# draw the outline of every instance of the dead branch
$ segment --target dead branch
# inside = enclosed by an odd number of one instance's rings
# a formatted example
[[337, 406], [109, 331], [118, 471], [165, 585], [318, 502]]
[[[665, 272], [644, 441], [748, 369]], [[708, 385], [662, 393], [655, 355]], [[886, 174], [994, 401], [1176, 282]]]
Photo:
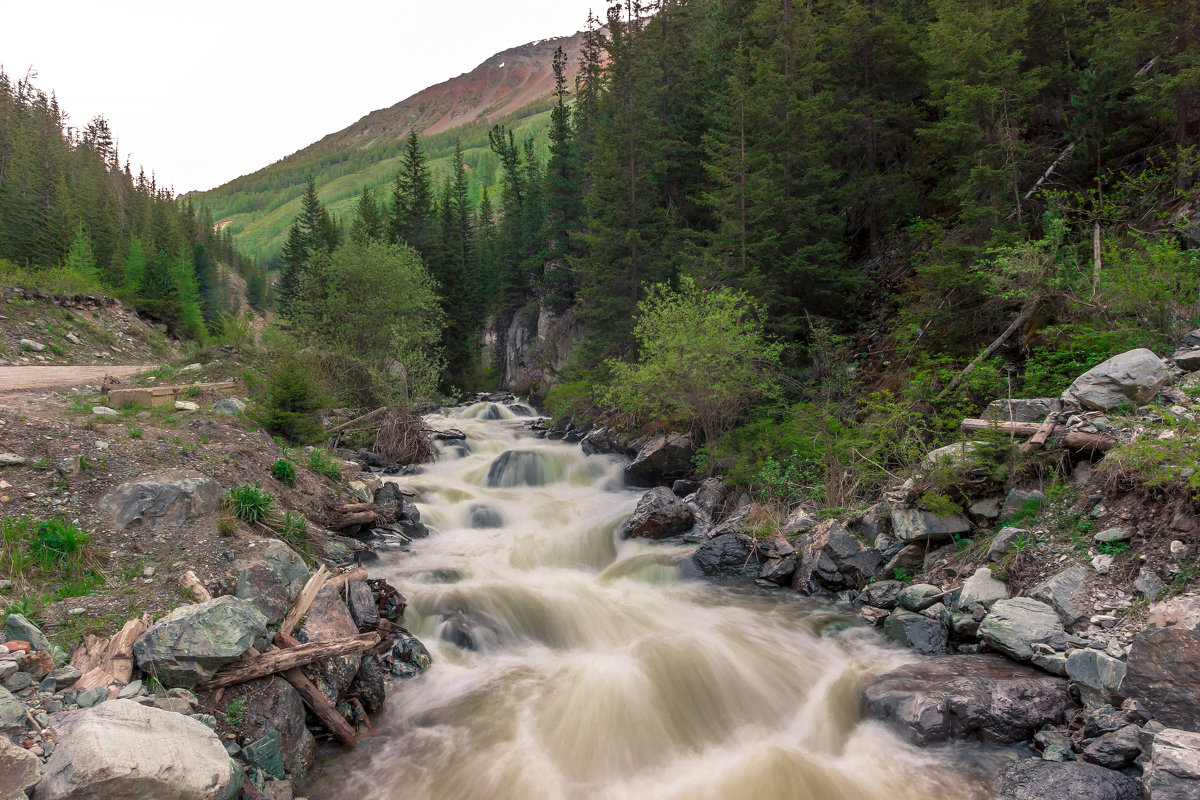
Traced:
[[[1043, 423], [1000, 422], [978, 419], [964, 419], [960, 428], [965, 432], [995, 430], [1020, 436], [1033, 436], [1042, 429]], [[1109, 450], [1119, 442], [1108, 437], [1098, 434], [1071, 431], [1065, 434], [1061, 441], [1063, 445], [1071, 448], [1098, 451]]]
[[285, 617], [281, 624], [280, 630], [290, 635], [311, 606], [317, 594], [328, 579], [329, 573], [325, 566], [321, 565], [317, 571], [312, 575], [303, 588], [295, 604]]
[[966, 376], [1004, 344], [1012, 335], [1032, 317], [1038, 306], [1037, 300], [1031, 302], [1022, 310], [1018, 316], [999, 337], [992, 342], [988, 347], [963, 369], [939, 395], [939, 399], [946, 396], [956, 388]]
[[[358, 738], [357, 731], [345, 721], [337, 711], [335, 707], [303, 673], [297, 666], [280, 673], [300, 694], [304, 702], [340, 742], [351, 749], [356, 745]], [[276, 636], [274, 641], [278, 647], [284, 650], [300, 646], [299, 642], [286, 633], [280, 632]]]
[[212, 678], [196, 687], [196, 691], [205, 691], [238, 684], [322, 660], [369, 650], [379, 643], [381, 637], [376, 633], [372, 632], [352, 637], [326, 642], [311, 642], [262, 654], [243, 661], [232, 663], [222, 668]]
[[387, 406], [382, 406], [368, 413], [355, 418], [332, 428], [327, 431], [327, 435], [332, 436], [346, 429], [364, 422], [372, 420], [387, 412]]

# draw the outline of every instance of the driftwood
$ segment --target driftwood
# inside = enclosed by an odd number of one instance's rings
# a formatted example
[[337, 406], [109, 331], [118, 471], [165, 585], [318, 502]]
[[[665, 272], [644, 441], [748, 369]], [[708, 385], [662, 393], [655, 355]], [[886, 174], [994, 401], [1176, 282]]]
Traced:
[[[293, 667], [280, 673], [298, 692], [307, 706], [340, 743], [353, 749], [358, 739], [358, 733], [337, 711], [335, 707], [303, 673], [298, 667]], [[291, 636], [281, 631], [276, 635], [274, 640], [277, 646], [284, 650], [303, 646]]]
[[329, 429], [326, 433], [330, 436], [352, 427], [372, 420], [386, 413], [388, 407], [384, 406]]
[[180, 577], [180, 585], [189, 591], [195, 599], [197, 603], [203, 603], [212, 599], [211, 595], [192, 570], [186, 570]]
[[325, 566], [321, 565], [317, 571], [312, 575], [303, 588], [295, 604], [282, 621], [280, 630], [289, 635], [308, 611], [317, 594], [328, 579], [329, 573]]
[[350, 581], [359, 580], [365, 580], [369, 574], [367, 568], [358, 567], [330, 578], [329, 583], [340, 588]]
[[378, 521], [379, 517], [376, 511], [372, 510], [365, 510], [361, 511], [333, 515], [327, 522], [326, 525], [330, 530], [342, 530], [356, 526], [365, 525], [373, 525]]
[[365, 651], [375, 647], [380, 641], [379, 635], [373, 632], [334, 641], [305, 643], [259, 655], [246, 660], [230, 664], [216, 673], [213, 678], [199, 685], [196, 691], [205, 691], [242, 683], [329, 658]]
[[373, 511], [376, 507], [373, 502], [359, 502], [355, 503], [345, 504], [338, 506], [333, 509], [333, 513], [348, 514], [366, 511]]
[[1024, 454], [1034, 452], [1044, 446], [1046, 442], [1053, 433], [1058, 421], [1061, 404], [1061, 400], [1054, 400], [1050, 412], [1045, 420], [1029, 441], [1020, 446], [1019, 451]]
[[[140, 617], [127, 621], [120, 631], [106, 642], [98, 637], [91, 637], [75, 654], [71, 664], [85, 672], [73, 687], [80, 691], [92, 688], [110, 685], [115, 682], [128, 683], [132, 676], [134, 665], [133, 644], [153, 622], [147, 613]], [[99, 644], [103, 642], [102, 650]]]
[[[960, 428], [965, 432], [995, 430], [1023, 437], [1036, 435], [1043, 429], [1044, 423], [999, 422], [979, 419], [964, 419]], [[1061, 441], [1063, 445], [1071, 448], [1098, 451], [1109, 450], [1117, 444], [1117, 440], [1098, 434], [1071, 431], [1065, 434]]]

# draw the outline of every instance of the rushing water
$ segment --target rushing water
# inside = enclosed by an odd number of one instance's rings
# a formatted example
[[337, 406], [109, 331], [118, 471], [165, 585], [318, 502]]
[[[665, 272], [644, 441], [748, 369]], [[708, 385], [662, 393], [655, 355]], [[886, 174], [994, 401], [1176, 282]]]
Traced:
[[428, 672], [399, 686], [374, 724], [379, 732], [349, 753], [329, 754], [307, 789], [313, 798], [368, 800], [552, 800], [576, 798], [724, 800], [961, 799], [980, 797], [985, 751], [966, 748], [916, 749], [880, 724], [860, 719], [857, 690], [865, 678], [905, 662], [910, 656], [883, 646], [873, 631], [836, 625], [850, 617], [786, 593], [721, 587], [680, 578], [673, 564], [686, 551], [675, 545], [618, 540], [617, 529], [636, 504], [640, 492], [623, 487], [617, 458], [583, 455], [579, 447], [528, 437], [507, 407], [479, 403], [433, 423], [465, 430], [470, 453], [447, 447], [425, 473], [399, 480], [417, 492], [423, 520], [436, 532], [406, 553], [389, 553], [371, 572], [388, 577], [410, 600], [403, 623], [426, 643], [435, 662]]

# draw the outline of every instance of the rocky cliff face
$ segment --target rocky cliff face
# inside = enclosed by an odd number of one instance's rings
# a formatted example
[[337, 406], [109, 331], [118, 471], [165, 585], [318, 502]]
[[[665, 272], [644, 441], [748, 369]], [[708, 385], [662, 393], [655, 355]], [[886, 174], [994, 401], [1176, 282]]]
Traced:
[[521, 393], [529, 392], [531, 399], [541, 398], [557, 381], [557, 375], [567, 364], [575, 346], [581, 338], [576, 317], [569, 311], [558, 316], [540, 303], [532, 303], [516, 313], [502, 331], [492, 329], [486, 338], [491, 351], [497, 359], [503, 387]]

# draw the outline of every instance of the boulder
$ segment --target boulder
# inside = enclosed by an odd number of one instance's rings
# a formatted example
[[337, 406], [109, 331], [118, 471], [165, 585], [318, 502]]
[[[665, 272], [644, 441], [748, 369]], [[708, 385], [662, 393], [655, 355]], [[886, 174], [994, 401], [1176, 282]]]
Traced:
[[[341, 600], [338, 587], [326, 584], [318, 593], [303, 623], [295, 635], [299, 642], [314, 642], [329, 641], [357, 635], [358, 629], [345, 603]], [[303, 668], [304, 672], [323, 694], [335, 705], [350, 686], [358, 669], [360, 654], [349, 654], [324, 660]]]
[[240, 562], [236, 565], [237, 577], [235, 596], [251, 603], [267, 618], [268, 624], [274, 624], [282, 620], [297, 598], [311, 574], [304, 560], [284, 542], [272, 539], [267, 541], [258, 549], [254, 558]]
[[1183, 630], [1176, 627], [1142, 631], [1135, 636], [1126, 661], [1126, 675], [1119, 689], [1123, 696], [1143, 702], [1153, 718], [1168, 726], [1188, 730], [1200, 731], [1200, 703], [1196, 702], [1200, 694], [1200, 631]]
[[1015, 800], [1142, 800], [1141, 790], [1137, 782], [1121, 773], [1095, 765], [1076, 761], [1054, 762], [1037, 759], [1023, 759], [1002, 767], [993, 778], [992, 788], [997, 797]]
[[970, 522], [960, 514], [939, 516], [923, 509], [898, 506], [893, 506], [890, 513], [891, 517], [893, 536], [904, 543], [951, 538], [953, 534], [963, 533], [970, 530]]
[[1000, 519], [1006, 519], [1026, 510], [1035, 504], [1039, 505], [1044, 498], [1044, 493], [1039, 490], [1028, 490], [1013, 489], [1008, 493], [1000, 510]]
[[938, 467], [947, 468], [955, 468], [970, 461], [973, 455], [982, 448], [984, 443], [973, 441], [955, 443], [941, 447], [927, 453], [921, 463], [921, 469], [929, 469]]
[[1050, 606], [1027, 597], [998, 600], [979, 626], [978, 637], [995, 650], [1021, 661], [1029, 661], [1034, 655], [1034, 644], [1045, 644], [1056, 650], [1064, 650], [1067, 645], [1066, 634], [1057, 615]]
[[113, 700], [83, 713], [71, 724], [69, 736], [62, 737], [46, 765], [46, 777], [35, 789], [34, 800], [143, 800], [148, 797], [169, 800], [229, 800], [238, 796], [244, 772], [229, 756], [217, 735], [203, 724], [184, 715], [164, 711], [129, 700]]
[[1090, 707], [1097, 708], [1120, 701], [1118, 691], [1126, 672], [1126, 664], [1097, 650], [1086, 648], [1073, 651], [1067, 657], [1066, 668], [1067, 674], [1078, 689], [1081, 701]]
[[1029, 592], [1029, 597], [1047, 604], [1054, 608], [1064, 626], [1071, 630], [1086, 624], [1093, 611], [1090, 589], [1091, 573], [1088, 568], [1081, 565], [1075, 565], [1034, 586]]
[[23, 466], [26, 462], [26, 458], [18, 454], [9, 452], [2, 452], [0, 455], [0, 467]]
[[7, 616], [4, 627], [4, 639], [9, 641], [14, 640], [28, 642], [34, 651], [45, 652], [51, 652], [51, 645], [39, 628], [20, 613], [12, 613]]
[[640, 538], [661, 539], [679, 535], [691, 528], [695, 521], [693, 513], [687, 504], [666, 487], [659, 486], [652, 489], [640, 499], [633, 514], [623, 527], [621, 532], [622, 538]]
[[805, 507], [798, 507], [790, 512], [780, 529], [779, 533], [785, 536], [793, 536], [810, 530], [820, 522], [819, 518]]
[[923, 655], [940, 655], [947, 652], [948, 640], [947, 626], [940, 620], [906, 610], [898, 607], [886, 619], [883, 626], [885, 635], [889, 640], [910, 648]]
[[225, 708], [230, 703], [241, 701], [244, 705], [237, 731], [244, 741], [251, 742], [259, 740], [273, 731], [279, 735], [279, 748], [284, 768], [289, 775], [301, 776], [313, 765], [315, 757], [315, 740], [305, 725], [305, 708], [298, 691], [280, 676], [270, 676], [227, 687], [221, 698], [221, 707]]
[[1018, 541], [1031, 539], [1033, 535], [1029, 531], [1014, 527], [1003, 527], [994, 537], [989, 547], [986, 557], [988, 561], [996, 561], [1011, 551]]
[[930, 607], [941, 599], [942, 591], [939, 587], [929, 584], [913, 584], [903, 588], [898, 594], [897, 600], [900, 607], [913, 612], [918, 612]]
[[376, 507], [376, 512], [382, 523], [389, 524], [398, 521], [403, 513], [405, 498], [397, 484], [385, 481], [374, 493], [373, 500]]
[[1115, 542], [1125, 542], [1130, 540], [1133, 536], [1133, 531], [1126, 527], [1110, 527], [1098, 532], [1093, 536], [1093, 540], [1100, 543]]
[[24, 800], [28, 794], [43, 778], [44, 770], [42, 763], [35, 754], [18, 745], [11, 742], [4, 736], [0, 736], [0, 800]]
[[377, 658], [373, 654], [362, 658], [361, 662], [354, 679], [348, 691], [350, 695], [358, 697], [367, 713], [374, 713], [382, 707], [386, 699], [386, 689], [384, 673]]
[[1081, 754], [1081, 760], [1111, 769], [1118, 770], [1128, 766], [1141, 752], [1138, 741], [1140, 728], [1137, 724], [1129, 724], [1115, 731], [1103, 734], [1086, 746]]
[[972, 503], [968, 508], [968, 512], [972, 517], [981, 518], [985, 523], [999, 518], [1004, 499], [1003, 497], [991, 497], [978, 500]]
[[1127, 401], [1139, 405], [1149, 402], [1171, 379], [1171, 371], [1167, 364], [1150, 350], [1142, 348], [1134, 350], [1115, 356], [1096, 366], [1077, 378], [1061, 396], [1065, 400], [1078, 403], [1087, 408], [1108, 411]]
[[161, 619], [134, 642], [133, 650], [139, 669], [158, 678], [164, 685], [190, 687], [209, 679], [223, 665], [237, 659], [266, 634], [267, 618], [251, 603], [226, 595], [203, 603], [179, 607]]
[[118, 529], [141, 525], [150, 530], [169, 525], [177, 525], [187, 520], [213, 513], [220, 507], [221, 487], [217, 482], [205, 477], [164, 477], [160, 479], [149, 478], [123, 483], [101, 500], [101, 509], [107, 514]]
[[923, 566], [927, 548], [921, 544], [914, 543], [903, 546], [886, 563], [883, 571], [883, 575], [895, 575], [899, 577], [899, 570], [902, 570], [910, 575], [921, 570]]
[[974, 574], [964, 582], [959, 596], [958, 607], [967, 610], [972, 609], [976, 605], [980, 605], [990, 609], [997, 601], [1006, 599], [1010, 596], [1004, 582], [995, 578], [990, 568], [986, 567], [979, 567]]
[[347, 603], [351, 616], [357, 626], [361, 629], [373, 629], [378, 627], [380, 623], [380, 616], [376, 600], [369, 586], [363, 581], [348, 581], [346, 588]]
[[981, 414], [982, 419], [991, 421], [1012, 422], [1024, 422], [1028, 423], [1044, 421], [1052, 410], [1056, 400], [1052, 398], [1031, 398], [1029, 399], [1000, 399], [992, 401]]
[[859, 600], [865, 605], [877, 608], [889, 610], [893, 609], [897, 606], [899, 595], [904, 587], [903, 583], [893, 580], [886, 580], [868, 584], [863, 590]]
[[410, 678], [414, 677], [430, 667], [432, 662], [430, 654], [423, 644], [414, 636], [400, 629], [397, 640], [393, 646], [391, 655], [393, 660], [391, 672], [399, 678]]
[[881, 574], [882, 556], [875, 548], [865, 548], [838, 520], [826, 520], [802, 535], [796, 540], [798, 560], [791, 584], [792, 588], [807, 594], [821, 593], [825, 589], [837, 590], [856, 587], [865, 581]]
[[901, 728], [914, 743], [923, 746], [951, 740], [971, 740], [1009, 744], [1027, 739], [1042, 726], [1061, 722], [1069, 704], [1065, 681], [994, 655], [953, 655], [936, 657], [902, 667], [872, 680], [863, 692], [865, 714], [869, 717], [891, 723]]
[[760, 572], [760, 564], [754, 556], [756, 552], [756, 543], [753, 537], [738, 533], [727, 533], [716, 537], [702, 544], [690, 557], [690, 564], [701, 574], [709, 577], [728, 576], [739, 576], [753, 579], [758, 577]]
[[790, 584], [797, 566], [797, 560], [795, 556], [780, 557], [769, 557], [764, 560], [760, 572], [760, 578], [782, 586]]
[[25, 709], [22, 703], [6, 689], [0, 685], [0, 730], [19, 728], [25, 724]]
[[697, 515], [702, 522], [711, 523], [716, 519], [726, 499], [727, 491], [722, 478], [707, 478], [696, 491], [693, 503], [697, 511]]
[[627, 482], [633, 486], [652, 487], [686, 477], [693, 472], [693, 459], [696, 449], [690, 437], [684, 434], [672, 433], [652, 438], [641, 447], [633, 461], [625, 467], [624, 474]]
[[1148, 620], [1151, 626], [1160, 628], [1173, 627], [1182, 630], [1197, 630], [1200, 626], [1200, 597], [1196, 596], [1189, 597], [1178, 597], [1156, 603], [1150, 606], [1148, 613]]
[[1149, 753], [1149, 762], [1145, 767], [1143, 781], [1146, 791], [1147, 800], [1196, 800], [1200, 795], [1200, 733], [1170, 728], [1158, 732], [1154, 737]]
[[213, 404], [212, 410], [217, 413], [237, 416], [245, 412], [246, 408], [246, 403], [235, 397], [229, 397], [221, 400]]
[[1200, 370], [1200, 348], [1194, 347], [1177, 350], [1173, 354], [1170, 359], [1180, 368], [1188, 372], [1192, 372]]

